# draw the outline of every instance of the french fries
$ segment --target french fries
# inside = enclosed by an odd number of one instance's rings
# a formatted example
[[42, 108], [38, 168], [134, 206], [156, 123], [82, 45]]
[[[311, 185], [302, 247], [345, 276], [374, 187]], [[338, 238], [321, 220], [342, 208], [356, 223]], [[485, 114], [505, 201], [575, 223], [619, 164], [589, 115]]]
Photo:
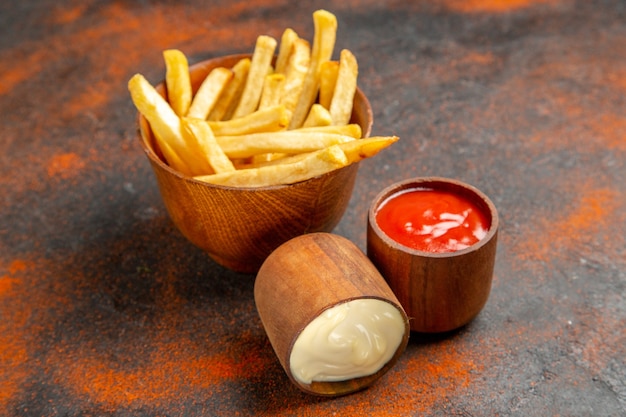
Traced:
[[290, 124], [290, 128], [294, 128], [301, 127], [318, 93], [319, 85], [319, 77], [320, 69], [324, 62], [329, 61], [332, 55], [336, 39], [337, 21], [335, 16], [331, 13], [324, 10], [319, 10], [313, 13], [313, 17], [315, 29], [314, 40], [311, 55], [311, 59], [308, 71], [305, 77], [301, 93]]
[[232, 67], [233, 76], [230, 82], [229, 82], [220, 96], [217, 102], [209, 115], [208, 120], [214, 121], [225, 120], [229, 120], [242, 94], [249, 71], [251, 63], [250, 58], [243, 58]]
[[269, 73], [274, 52], [277, 44], [276, 40], [269, 36], [261, 35], [257, 39], [247, 80], [239, 103], [233, 115], [233, 118], [241, 117], [253, 112], [257, 107], [261, 97], [266, 75]]
[[320, 79], [319, 104], [329, 110], [335, 88], [339, 69], [339, 61], [327, 61], [322, 64], [320, 70]]
[[181, 51], [172, 49], [163, 52], [166, 69], [166, 80], [167, 95], [171, 106], [175, 113], [181, 117], [186, 115], [192, 100], [192, 91], [187, 58]]
[[200, 154], [193, 145], [185, 141], [182, 134], [181, 120], [167, 102], [142, 75], [137, 74], [129, 80], [129, 91], [134, 102], [139, 111], [149, 122], [165, 158], [174, 168], [186, 175], [196, 175], [211, 170], [205, 155]]
[[240, 118], [222, 121], [209, 121], [209, 124], [215, 135], [224, 136], [244, 135], [252, 133], [263, 132], [272, 132], [286, 129], [289, 121], [289, 117], [290, 113], [281, 105], [277, 105], [272, 107], [261, 109]]
[[280, 101], [283, 85], [285, 81], [285, 75], [280, 73], [274, 73], [266, 76], [258, 109], [262, 109], [278, 105]]
[[219, 67], [212, 70], [205, 79], [200, 86], [194, 97], [188, 112], [186, 116], [201, 119], [206, 119], [213, 108], [225, 87], [232, 77], [233, 73], [230, 69]]
[[243, 169], [228, 173], [205, 176], [197, 176], [195, 179], [209, 183], [237, 187], [263, 187], [281, 184], [291, 184], [299, 182], [321, 175], [348, 165], [348, 160], [345, 154], [339, 147], [335, 145], [315, 152], [300, 160], [291, 163], [271, 165], [258, 168]]
[[186, 117], [182, 119], [183, 130], [183, 134], [186, 135], [188, 141], [197, 143], [198, 147], [204, 154], [208, 155], [209, 162], [214, 172], [217, 173], [230, 172], [235, 170], [234, 166], [231, 160], [227, 157], [222, 149], [217, 142], [208, 121]]
[[355, 57], [349, 50], [345, 49], [341, 51], [338, 71], [334, 90], [329, 109], [330, 114], [333, 124], [348, 124], [352, 111], [352, 107], [357, 85], [358, 65]]
[[139, 73], [129, 80], [128, 87], [133, 103], [148, 122], [166, 163], [184, 175], [212, 184], [236, 187], [261, 187], [300, 182], [372, 157], [398, 140], [396, 136], [362, 138], [363, 132], [359, 124], [350, 123], [357, 86], [358, 64], [354, 55], [347, 49], [341, 50], [337, 60], [331, 60], [336, 40], [337, 18], [325, 9], [313, 12], [314, 36], [311, 44], [290, 28], [285, 29], [278, 44], [274, 38], [264, 35], [258, 36], [252, 58], [242, 58], [230, 68], [218, 67], [211, 70], [193, 96], [188, 60], [180, 50], [169, 49], [162, 52], [166, 69], [165, 98]]
[[285, 80], [283, 86], [283, 90], [280, 102], [290, 111], [294, 111], [298, 102], [304, 83], [305, 78], [307, 74], [310, 62], [310, 47], [309, 42], [303, 39], [296, 39], [293, 43], [292, 50], [285, 68]]
[[237, 159], [246, 158], [261, 154], [270, 153], [278, 153], [295, 154], [314, 151], [337, 144], [355, 140], [353, 137], [334, 133], [318, 132], [308, 132], [280, 131], [282, 132], [257, 133], [241, 136], [219, 136], [216, 138], [218, 143], [226, 155], [232, 159]]
[[297, 33], [291, 28], [286, 28], [281, 37], [279, 52], [276, 60], [275, 67], [275, 72], [281, 74], [285, 74], [285, 70], [291, 51], [293, 44], [299, 37]]
[[303, 127], [310, 127], [327, 126], [332, 125], [332, 117], [329, 111], [319, 103], [314, 103], [311, 107], [308, 115], [306, 119], [303, 124]]
[[[364, 159], [372, 157], [398, 140], [398, 136], [390, 136], [388, 137], [374, 137], [358, 140], [349, 141], [336, 145], [343, 151], [347, 158], [348, 164], [358, 162]], [[266, 166], [281, 164], [287, 164], [296, 162], [308, 157], [312, 153], [303, 153], [290, 156], [286, 156], [280, 159], [257, 162], [249, 164], [240, 164], [237, 169], [252, 168], [258, 168]]]

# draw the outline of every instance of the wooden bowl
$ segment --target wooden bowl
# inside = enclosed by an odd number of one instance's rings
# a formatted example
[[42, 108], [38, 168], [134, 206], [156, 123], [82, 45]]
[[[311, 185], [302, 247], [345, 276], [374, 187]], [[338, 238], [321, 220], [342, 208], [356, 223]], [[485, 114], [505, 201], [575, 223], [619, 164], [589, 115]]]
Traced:
[[[274, 350], [287, 375], [296, 386], [306, 393], [322, 396], [337, 396], [349, 394], [367, 388], [392, 368], [406, 348], [410, 332], [408, 318], [398, 300], [381, 275], [367, 257], [354, 243], [343, 237], [328, 233], [313, 233], [297, 237], [281, 245], [264, 262], [255, 280], [254, 297], [258, 313]], [[370, 310], [371, 304], [367, 304], [367, 314], [387, 330], [380, 329], [370, 332], [368, 316], [354, 321], [344, 318], [349, 325], [342, 328], [342, 321], [336, 317], [315, 332], [314, 342], [308, 349], [314, 350], [313, 358], [307, 357], [307, 366], [327, 365], [332, 373], [336, 372], [349, 374], [361, 365], [364, 360], [361, 356], [352, 363], [348, 357], [356, 351], [367, 352], [367, 357], [376, 356], [376, 347], [370, 350], [359, 348], [359, 338], [367, 333], [369, 342], [376, 346], [374, 340], [384, 341], [379, 345], [389, 349], [390, 360], [379, 363], [380, 369], [335, 380], [312, 378], [311, 382], [303, 381], [294, 375], [291, 360], [298, 338], [314, 320], [323, 315], [326, 319], [329, 309], [355, 300], [381, 302], [389, 308], [387, 313]], [[393, 322], [387, 320], [389, 316], [395, 316], [397, 320]], [[330, 358], [319, 352], [326, 350]]]
[[[498, 214], [494, 205], [487, 196], [474, 187], [456, 180], [432, 177], [405, 180], [389, 186], [376, 196], [369, 208], [367, 230], [367, 254], [389, 284], [410, 318], [412, 332], [437, 333], [454, 330], [470, 322], [482, 309], [486, 303], [490, 292], [496, 253], [498, 226]], [[393, 240], [382, 230], [376, 220], [376, 212], [383, 202], [400, 191], [423, 188], [450, 192], [465, 198], [475, 204], [488, 220], [489, 228], [485, 236], [476, 243], [466, 248], [452, 252], [436, 253], [412, 249]]]
[[[296, 184], [254, 188], [238, 188], [208, 184], [184, 175], [171, 168], [165, 161], [147, 121], [142, 115], [138, 116], [140, 142], [154, 171], [164, 204], [175, 226], [189, 241], [206, 252], [216, 262], [234, 271], [245, 273], [255, 273], [269, 254], [281, 244], [298, 235], [321, 231], [329, 232], [337, 225], [349, 203], [358, 170], [358, 163], [343, 168]], [[194, 93], [212, 69], [221, 66], [230, 68], [241, 59], [251, 55], [232, 55], [207, 60], [190, 66], [190, 76]], [[370, 104], [361, 90], [356, 91], [351, 122], [361, 125], [363, 137], [369, 136], [373, 120]], [[162, 95], [167, 96], [163, 81], [156, 88]]]

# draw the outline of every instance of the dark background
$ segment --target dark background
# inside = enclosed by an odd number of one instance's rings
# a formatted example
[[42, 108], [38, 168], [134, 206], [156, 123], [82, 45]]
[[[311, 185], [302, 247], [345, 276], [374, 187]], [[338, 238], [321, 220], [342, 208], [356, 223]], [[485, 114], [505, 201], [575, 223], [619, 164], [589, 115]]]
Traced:
[[[343, 1], [332, 5], [318, 1], [36, 1], [2, 2], [0, 14], [0, 416], [189, 416], [306, 415], [439, 416], [616, 416], [626, 414], [626, 180], [626, 1], [540, 0]], [[257, 317], [252, 294], [254, 277], [228, 272], [186, 241], [172, 225], [162, 203], [152, 171], [137, 142], [134, 107], [127, 91], [127, 80], [138, 71], [155, 84], [164, 77], [163, 49], [180, 48], [192, 63], [223, 54], [251, 52], [258, 34], [279, 37], [287, 26], [312, 40], [312, 11], [323, 7], [338, 15], [337, 51], [349, 47], [360, 61], [359, 84], [372, 102], [375, 135], [397, 134], [401, 140], [375, 158], [362, 162], [350, 206], [335, 231], [365, 248], [366, 211], [375, 194], [392, 182], [415, 176], [436, 175], [460, 179], [476, 186], [492, 198], [500, 213], [501, 228], [492, 294], [484, 310], [470, 325], [453, 334], [437, 338], [413, 335], [399, 363], [367, 391], [331, 400], [307, 396], [290, 383], [279, 364]]]

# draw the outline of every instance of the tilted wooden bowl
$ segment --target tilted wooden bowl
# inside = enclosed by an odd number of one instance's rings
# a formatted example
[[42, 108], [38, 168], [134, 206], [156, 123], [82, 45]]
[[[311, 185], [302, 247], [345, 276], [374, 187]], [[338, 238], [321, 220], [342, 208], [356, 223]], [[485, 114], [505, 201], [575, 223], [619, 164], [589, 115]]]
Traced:
[[[269, 254], [281, 244], [299, 235], [314, 232], [330, 232], [338, 224], [348, 205], [354, 185], [358, 169], [358, 163], [296, 184], [254, 188], [239, 188], [208, 184], [184, 175], [170, 167], [165, 161], [147, 121], [143, 116], [139, 115], [139, 135], [141, 144], [150, 162], [156, 177], [163, 201], [174, 224], [188, 240], [206, 252], [216, 262], [234, 271], [245, 273], [255, 273]], [[231, 67], [242, 58], [252, 55], [232, 55], [207, 60], [190, 66], [191, 83], [195, 92], [209, 72], [216, 67]], [[361, 90], [357, 88], [351, 122], [361, 125], [363, 137], [369, 137], [373, 120], [370, 104]], [[165, 83], [160, 83], [156, 89], [166, 97]]]

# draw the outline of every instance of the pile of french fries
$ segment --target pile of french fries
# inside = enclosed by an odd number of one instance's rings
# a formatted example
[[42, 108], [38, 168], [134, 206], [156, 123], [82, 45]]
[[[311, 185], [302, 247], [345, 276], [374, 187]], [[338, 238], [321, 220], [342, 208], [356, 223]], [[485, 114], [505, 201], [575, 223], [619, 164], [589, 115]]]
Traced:
[[218, 67], [210, 71], [194, 95], [191, 86], [188, 60], [180, 50], [164, 50], [166, 99], [140, 74], [133, 75], [128, 84], [131, 97], [137, 109], [148, 121], [162, 154], [170, 166], [183, 174], [208, 183], [239, 187], [259, 187], [300, 182], [373, 156], [399, 139], [395, 136], [363, 138], [361, 126], [350, 122], [357, 85], [358, 65], [355, 56], [347, 49], [341, 51], [338, 61], [332, 61], [337, 29], [337, 17], [324, 9], [313, 12], [314, 32], [312, 46], [289, 27], [283, 32], [280, 43], [270, 36], [258, 36], [252, 57], [242, 59], [231, 68]]

